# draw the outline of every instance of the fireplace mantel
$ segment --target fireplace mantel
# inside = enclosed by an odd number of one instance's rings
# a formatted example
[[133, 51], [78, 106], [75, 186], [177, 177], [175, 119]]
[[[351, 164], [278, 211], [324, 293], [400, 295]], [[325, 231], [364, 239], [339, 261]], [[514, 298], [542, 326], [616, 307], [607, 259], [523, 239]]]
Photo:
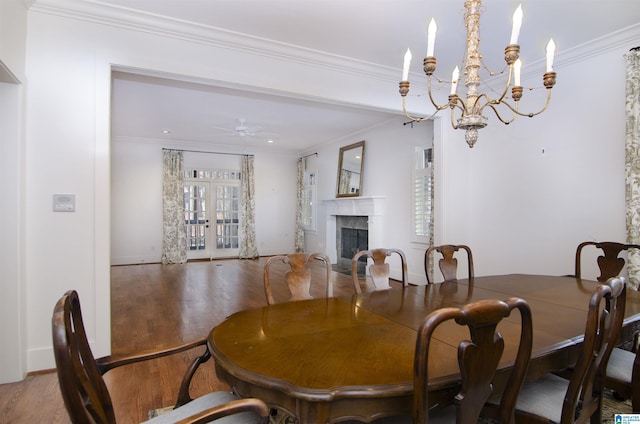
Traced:
[[324, 200], [323, 203], [326, 209], [326, 253], [329, 257], [332, 263], [336, 263], [338, 248], [336, 238], [336, 216], [366, 216], [368, 219], [368, 244], [370, 249], [379, 247], [383, 247], [382, 232], [382, 216], [384, 215], [385, 197], [377, 196], [343, 198]]
[[368, 196], [366, 197], [339, 198], [322, 201], [326, 207], [326, 211], [327, 215], [358, 216], [367, 216], [384, 215], [384, 197], [376, 196]]

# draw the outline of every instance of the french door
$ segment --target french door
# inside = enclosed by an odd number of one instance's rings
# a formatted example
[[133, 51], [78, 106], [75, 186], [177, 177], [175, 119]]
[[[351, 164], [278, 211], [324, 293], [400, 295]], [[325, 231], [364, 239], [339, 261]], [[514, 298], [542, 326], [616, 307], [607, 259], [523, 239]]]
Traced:
[[239, 184], [229, 183], [220, 183], [198, 180], [200, 181], [185, 181], [184, 190], [185, 222], [185, 231], [188, 259], [195, 259], [229, 257], [238, 256], [240, 219], [239, 207], [240, 199], [240, 189]]

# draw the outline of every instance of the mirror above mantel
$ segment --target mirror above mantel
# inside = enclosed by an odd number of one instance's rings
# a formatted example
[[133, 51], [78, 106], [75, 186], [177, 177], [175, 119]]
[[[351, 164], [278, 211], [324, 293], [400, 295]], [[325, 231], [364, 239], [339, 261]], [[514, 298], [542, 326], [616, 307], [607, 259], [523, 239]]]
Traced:
[[336, 198], [347, 197], [355, 197], [360, 196], [362, 189], [362, 174], [364, 162], [364, 154], [365, 140], [340, 148], [338, 163], [337, 188]]

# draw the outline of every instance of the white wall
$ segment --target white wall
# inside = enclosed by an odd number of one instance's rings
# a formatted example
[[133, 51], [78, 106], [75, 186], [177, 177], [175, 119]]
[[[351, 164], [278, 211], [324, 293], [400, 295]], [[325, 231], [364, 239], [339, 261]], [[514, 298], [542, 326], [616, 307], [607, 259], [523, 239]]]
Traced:
[[0, 383], [17, 381], [23, 378], [26, 369], [25, 342], [26, 319], [24, 290], [23, 247], [24, 222], [21, 215], [24, 198], [22, 191], [24, 186], [23, 151], [21, 140], [22, 132], [21, 126], [22, 106], [22, 86], [15, 84], [0, 83], [0, 166], [0, 195], [3, 200], [0, 204], [0, 293], [0, 324], [0, 337], [3, 341], [0, 345], [0, 377]]
[[[109, 105], [111, 65], [132, 67], [284, 91], [355, 104], [397, 110], [401, 106], [397, 90], [397, 71], [285, 48], [273, 48], [259, 40], [215, 42], [215, 35], [169, 23], [170, 30], [132, 31], [125, 20], [113, 19], [111, 26], [44, 13], [36, 7], [28, 15], [26, 125], [26, 225], [25, 249], [28, 370], [53, 368], [50, 328], [51, 310], [57, 298], [68, 288], [79, 289], [88, 332], [97, 355], [110, 352], [109, 301], [110, 217], [110, 168]], [[442, 125], [435, 133], [439, 198], [437, 242], [465, 242], [474, 248], [477, 273], [533, 272], [555, 274], [571, 272], [574, 246], [583, 239], [624, 239], [623, 110], [624, 54], [629, 44], [607, 48], [563, 67], [563, 57], [557, 59], [558, 82], [550, 110], [528, 122], [519, 121], [506, 128], [492, 120], [473, 150], [466, 148], [462, 135]], [[367, 176], [363, 193], [396, 199], [404, 189], [385, 184], [389, 174], [401, 178], [406, 166], [387, 167], [401, 140], [390, 138], [367, 146]], [[330, 181], [321, 196], [334, 197], [338, 145], [317, 158], [324, 163], [319, 169]], [[410, 221], [409, 215], [392, 201], [388, 244], [401, 243], [400, 234]], [[77, 194], [77, 213], [52, 213], [51, 196], [55, 193]], [[260, 189], [261, 196], [281, 189], [273, 180]], [[265, 216], [287, 209], [282, 205], [273, 203]], [[269, 166], [256, 156], [256, 168]], [[637, 29], [628, 40], [638, 39]], [[281, 248], [264, 244], [265, 250]], [[265, 241], [276, 234], [264, 233]]]
[[116, 265], [150, 262], [160, 262], [162, 255], [162, 146], [141, 142], [126, 142], [114, 140], [111, 147], [111, 264]]
[[264, 256], [277, 254], [290, 253], [295, 249], [296, 192], [297, 156], [280, 156], [270, 153], [256, 152], [254, 161], [255, 175], [255, 206], [256, 238], [259, 254]]
[[26, 349], [26, 307], [24, 263], [24, 221], [23, 217], [25, 180], [24, 173], [24, 88], [22, 84], [25, 79], [26, 9], [24, 3], [19, 0], [0, 1], [0, 150], [0, 199], [0, 269], [0, 323], [0, 337], [3, 341], [0, 346], [0, 383], [7, 383], [17, 381], [23, 378], [27, 370]]
[[15, 83], [20, 81], [24, 81], [25, 71], [25, 56], [27, 12], [24, 0], [2, 0], [0, 3], [0, 82], [8, 82]]

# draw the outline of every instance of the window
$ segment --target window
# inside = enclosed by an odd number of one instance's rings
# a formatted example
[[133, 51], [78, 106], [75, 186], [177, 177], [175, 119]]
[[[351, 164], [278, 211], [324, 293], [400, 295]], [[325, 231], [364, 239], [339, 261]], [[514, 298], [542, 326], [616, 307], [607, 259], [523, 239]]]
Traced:
[[315, 171], [305, 171], [304, 177], [303, 200], [303, 225], [305, 230], [310, 231], [316, 231], [316, 176]]
[[432, 227], [433, 207], [433, 162], [432, 160], [433, 148], [417, 147], [416, 149], [414, 173], [414, 228], [413, 241], [426, 244], [430, 243]]

